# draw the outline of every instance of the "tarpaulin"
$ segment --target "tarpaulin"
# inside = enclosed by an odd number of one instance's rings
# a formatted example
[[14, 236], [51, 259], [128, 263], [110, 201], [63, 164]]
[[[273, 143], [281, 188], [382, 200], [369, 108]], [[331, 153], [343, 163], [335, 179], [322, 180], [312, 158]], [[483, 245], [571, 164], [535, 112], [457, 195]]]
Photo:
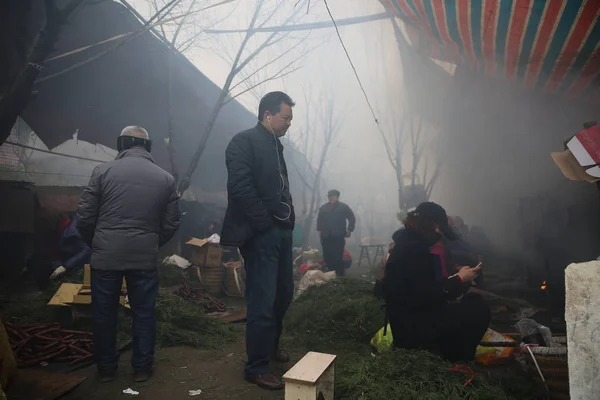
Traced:
[[577, 96], [596, 101], [600, 99], [600, 1], [592, 0], [380, 0], [383, 5], [407, 23], [407, 33], [414, 47], [436, 59], [470, 67], [489, 76], [503, 78], [526, 87], [569, 96]]

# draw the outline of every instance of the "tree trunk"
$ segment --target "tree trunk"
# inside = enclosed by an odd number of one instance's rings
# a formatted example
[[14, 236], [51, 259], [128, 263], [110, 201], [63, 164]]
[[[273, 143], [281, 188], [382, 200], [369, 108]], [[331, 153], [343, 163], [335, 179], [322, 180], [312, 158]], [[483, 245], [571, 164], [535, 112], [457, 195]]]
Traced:
[[0, 144], [4, 142], [9, 136], [14, 125], [18, 117], [27, 106], [30, 100], [34, 83], [41, 71], [44, 62], [53, 50], [61, 28], [67, 20], [69, 16], [83, 0], [71, 0], [62, 10], [56, 7], [55, 1], [51, 0], [45, 0], [46, 22], [44, 27], [41, 31], [30, 55], [21, 66], [13, 82], [9, 83], [5, 92], [0, 99]]

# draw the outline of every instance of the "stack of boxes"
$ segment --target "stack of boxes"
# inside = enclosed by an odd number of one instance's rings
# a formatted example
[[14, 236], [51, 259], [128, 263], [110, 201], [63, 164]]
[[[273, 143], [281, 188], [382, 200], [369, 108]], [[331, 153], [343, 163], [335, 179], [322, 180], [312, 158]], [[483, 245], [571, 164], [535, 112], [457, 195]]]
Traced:
[[222, 264], [222, 249], [218, 244], [212, 243], [205, 239], [191, 238], [186, 244], [192, 247], [190, 261], [196, 269], [199, 279], [205, 290], [212, 295], [219, 295], [222, 293], [225, 274], [225, 270]]

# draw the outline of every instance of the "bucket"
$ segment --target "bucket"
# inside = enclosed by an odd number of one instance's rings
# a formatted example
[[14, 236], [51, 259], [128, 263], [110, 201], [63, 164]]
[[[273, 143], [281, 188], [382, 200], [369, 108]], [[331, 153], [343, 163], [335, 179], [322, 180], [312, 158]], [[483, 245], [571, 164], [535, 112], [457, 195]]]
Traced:
[[217, 267], [199, 266], [195, 266], [199, 280], [206, 292], [212, 295], [217, 296], [221, 295], [225, 271], [225, 269], [221, 266]]

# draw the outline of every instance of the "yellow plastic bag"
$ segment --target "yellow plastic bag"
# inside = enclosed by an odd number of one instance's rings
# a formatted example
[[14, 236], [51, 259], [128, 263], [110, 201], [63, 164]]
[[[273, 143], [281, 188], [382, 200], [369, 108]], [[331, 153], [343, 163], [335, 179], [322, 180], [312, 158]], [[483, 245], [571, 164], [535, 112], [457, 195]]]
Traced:
[[382, 353], [391, 350], [393, 345], [393, 338], [391, 328], [388, 323], [386, 333], [384, 336], [384, 328], [381, 328], [373, 337], [370, 342], [373, 349], [378, 353]]
[[[495, 365], [503, 363], [512, 357], [516, 347], [489, 347], [477, 346], [476, 352], [475, 361], [484, 365]], [[514, 344], [515, 340], [508, 336], [489, 329], [488, 329], [482, 340], [484, 342], [510, 342]]]

